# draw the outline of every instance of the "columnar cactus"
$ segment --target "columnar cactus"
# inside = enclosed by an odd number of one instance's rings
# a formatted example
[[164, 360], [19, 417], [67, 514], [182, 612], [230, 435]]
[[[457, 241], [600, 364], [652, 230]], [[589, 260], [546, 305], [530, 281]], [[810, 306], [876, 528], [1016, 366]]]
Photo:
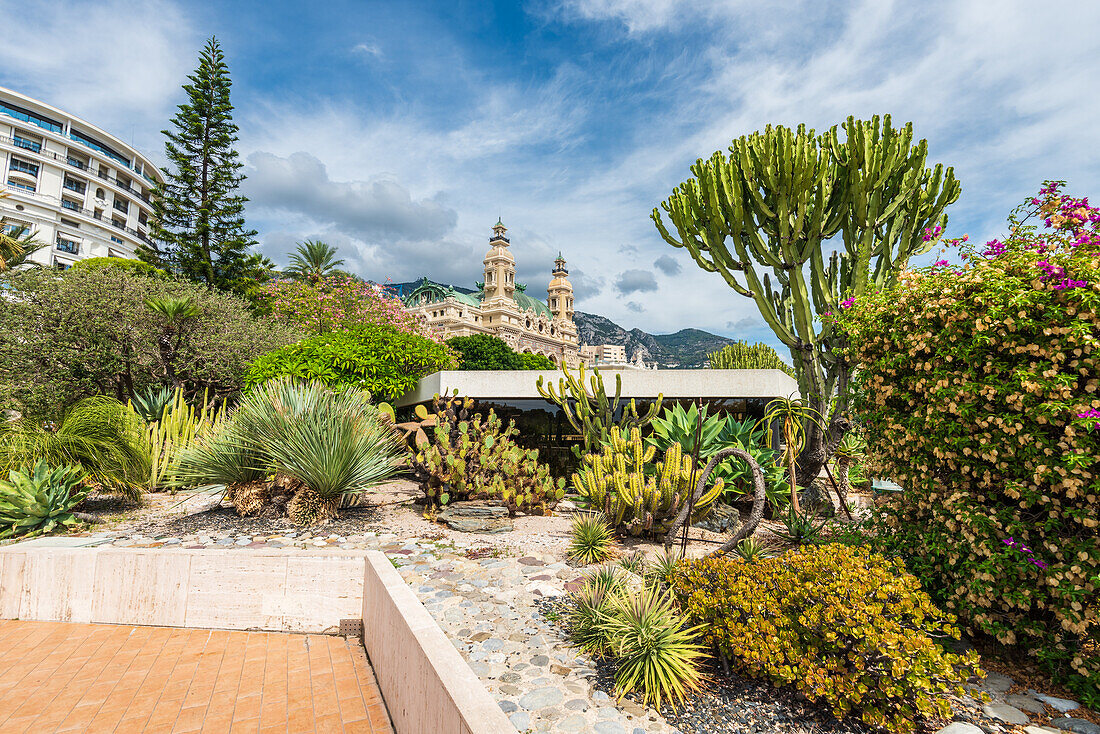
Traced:
[[664, 396], [659, 394], [655, 402], [645, 414], [639, 414], [634, 398], [624, 405], [621, 400], [621, 375], [615, 374], [616, 386], [614, 397], [609, 399], [602, 376], [596, 367], [590, 377], [591, 393], [585, 386], [586, 371], [582, 363], [575, 377], [563, 363], [557, 391], [551, 383], [544, 385], [544, 378], [539, 376], [536, 385], [539, 394], [545, 399], [560, 406], [568, 421], [584, 437], [584, 447], [572, 446], [573, 453], [579, 459], [585, 455], [601, 451], [608, 438], [610, 429], [615, 426], [624, 431], [647, 426], [659, 412]]
[[[647, 471], [655, 453], [655, 447], [643, 445], [640, 431], [636, 426], [630, 429], [629, 438], [618, 428], [612, 427], [608, 434], [608, 442], [602, 453], [586, 455], [582, 468], [572, 476], [575, 489], [604, 514], [612, 525], [633, 535], [662, 536], [667, 532], [676, 516], [692, 496], [693, 459], [683, 454], [680, 443], [673, 443], [652, 471]], [[724, 485], [720, 478], [696, 503], [690, 519], [694, 522], [705, 516], [721, 493]]]

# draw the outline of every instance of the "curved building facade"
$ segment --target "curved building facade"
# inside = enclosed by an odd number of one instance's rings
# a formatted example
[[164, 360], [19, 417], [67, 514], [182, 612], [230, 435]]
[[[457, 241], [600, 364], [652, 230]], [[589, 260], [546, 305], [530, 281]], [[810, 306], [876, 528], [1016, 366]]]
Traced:
[[154, 184], [164, 181], [159, 169], [145, 156], [115, 137], [89, 123], [19, 93], [0, 87], [0, 160], [3, 166], [4, 198], [0, 198], [0, 215], [8, 232], [29, 231], [44, 246], [29, 258], [33, 261], [64, 270], [77, 260], [92, 257], [134, 257], [138, 247], [148, 241], [148, 226], [153, 214], [150, 193]]

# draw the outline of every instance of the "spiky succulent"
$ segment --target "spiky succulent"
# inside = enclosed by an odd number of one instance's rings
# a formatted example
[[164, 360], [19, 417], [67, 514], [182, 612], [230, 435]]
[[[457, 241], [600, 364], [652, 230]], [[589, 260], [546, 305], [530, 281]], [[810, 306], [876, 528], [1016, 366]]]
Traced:
[[89, 488], [79, 488], [85, 474], [80, 468], [69, 466], [51, 467], [43, 460], [39, 460], [31, 470], [11, 470], [7, 481], [0, 480], [0, 539], [23, 535], [36, 535], [48, 532], [59, 526], [66, 526], [78, 524], [70, 511], [86, 497]]

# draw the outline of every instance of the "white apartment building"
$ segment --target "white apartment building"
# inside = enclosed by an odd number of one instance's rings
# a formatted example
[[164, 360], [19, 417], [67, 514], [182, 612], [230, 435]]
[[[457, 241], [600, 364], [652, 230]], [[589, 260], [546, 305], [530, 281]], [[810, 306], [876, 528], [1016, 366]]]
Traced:
[[13, 91], [0, 87], [0, 153], [6, 197], [0, 199], [0, 214], [8, 231], [26, 228], [45, 246], [29, 259], [64, 270], [78, 259], [105, 256], [131, 258], [147, 239], [148, 223], [153, 214], [150, 195], [153, 184], [164, 180], [159, 170], [150, 160], [114, 136], [74, 116]]

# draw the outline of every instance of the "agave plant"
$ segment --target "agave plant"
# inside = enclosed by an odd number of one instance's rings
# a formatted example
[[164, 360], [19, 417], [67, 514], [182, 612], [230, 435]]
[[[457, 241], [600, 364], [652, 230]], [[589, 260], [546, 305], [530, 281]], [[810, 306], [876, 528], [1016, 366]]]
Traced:
[[772, 530], [777, 536], [796, 546], [816, 543], [828, 519], [821, 519], [819, 523], [811, 512], [801, 512], [792, 504], [783, 518], [785, 530]]
[[39, 460], [31, 470], [11, 470], [7, 481], [0, 480], [0, 539], [23, 535], [36, 535], [49, 532], [58, 526], [70, 526], [78, 523], [70, 511], [86, 497], [89, 489], [79, 487], [85, 473], [79, 467], [63, 466], [52, 468], [43, 460]]
[[134, 394], [130, 402], [131, 408], [144, 420], [148, 423], [152, 423], [161, 419], [173, 400], [174, 394], [171, 388], [154, 385]]
[[640, 550], [625, 556], [619, 560], [619, 564], [622, 569], [637, 576], [645, 576], [647, 569], [647, 565], [645, 555]]
[[51, 466], [75, 465], [84, 471], [87, 484], [99, 484], [105, 489], [122, 493], [135, 498], [140, 495], [148, 479], [150, 470], [149, 451], [144, 424], [138, 416], [119, 400], [105, 396], [96, 396], [79, 401], [67, 412], [56, 430], [24, 421], [5, 426], [0, 438], [0, 471], [10, 471], [36, 465], [40, 460]]
[[772, 557], [774, 554], [774, 549], [770, 546], [752, 537], [741, 540], [733, 548], [733, 553], [743, 560], [750, 562], [759, 559]]
[[670, 548], [658, 552], [656, 556], [647, 569], [646, 577], [648, 581], [660, 584], [668, 584], [682, 559], [680, 552]]
[[569, 552], [569, 557], [580, 564], [585, 565], [602, 562], [610, 556], [614, 538], [611, 528], [600, 514], [593, 513], [578, 514], [573, 520], [571, 531], [571, 542]]
[[620, 696], [639, 689], [643, 702], [658, 708], [667, 699], [675, 704], [683, 701], [689, 693], [699, 689], [705, 684], [706, 678], [701, 669], [701, 664], [706, 655], [703, 646], [697, 642], [703, 626], [687, 627], [668, 595], [650, 584], [633, 593], [620, 593], [612, 596], [605, 613], [604, 632], [610, 641], [610, 651], [617, 658], [618, 668], [615, 677], [616, 690]]

